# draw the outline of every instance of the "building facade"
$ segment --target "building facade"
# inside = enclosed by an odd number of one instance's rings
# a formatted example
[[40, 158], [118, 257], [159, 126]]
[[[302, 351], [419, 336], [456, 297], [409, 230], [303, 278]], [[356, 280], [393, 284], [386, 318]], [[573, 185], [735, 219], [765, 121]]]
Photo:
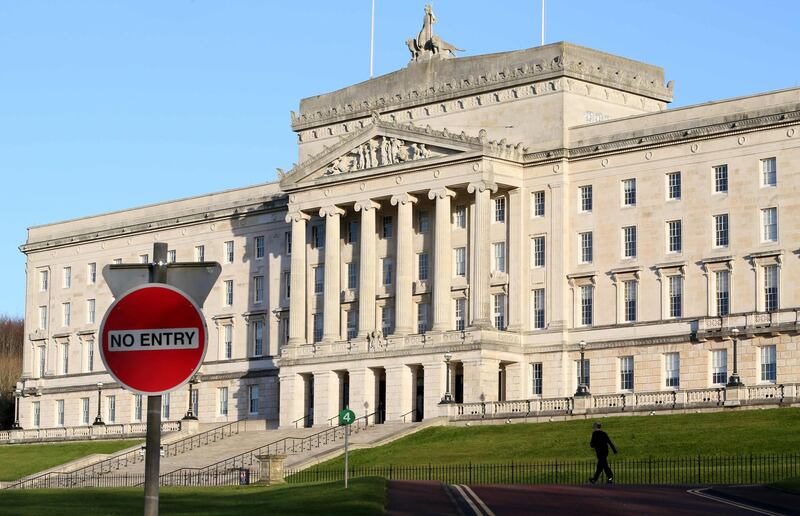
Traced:
[[[660, 68], [566, 43], [498, 54], [450, 59], [422, 43], [411, 47], [412, 61], [402, 70], [301, 102], [291, 121], [299, 141], [299, 163], [277, 182], [33, 228], [21, 249], [27, 256], [26, 337], [20, 422], [23, 428], [90, 425], [99, 411], [104, 422], [144, 420], [143, 400], [118, 388], [103, 370], [96, 343], [99, 323], [112, 298], [101, 272], [106, 263], [148, 262], [154, 241], [168, 242], [171, 261], [219, 261], [223, 271], [204, 307], [212, 340], [196, 386], [198, 417], [206, 423], [256, 417], [278, 426], [325, 425], [346, 405], [377, 420], [408, 421], [439, 416], [445, 391], [458, 403], [569, 397], [583, 380], [593, 394], [686, 391], [726, 385], [735, 367], [730, 330], [739, 329], [738, 374], [747, 386], [800, 383], [798, 336], [800, 253], [800, 88], [668, 110], [673, 90]], [[173, 392], [163, 410], [165, 419], [180, 419], [188, 409], [189, 391]]]

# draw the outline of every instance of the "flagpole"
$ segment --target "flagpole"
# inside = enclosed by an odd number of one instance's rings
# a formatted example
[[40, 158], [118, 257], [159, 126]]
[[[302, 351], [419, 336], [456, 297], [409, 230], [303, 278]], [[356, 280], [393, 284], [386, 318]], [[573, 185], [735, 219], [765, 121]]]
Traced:
[[541, 46], [544, 46], [545, 36], [545, 0], [541, 0]]
[[374, 77], [373, 76], [374, 48], [374, 37], [375, 15], [375, 0], [372, 0], [371, 28], [370, 47], [370, 78]]

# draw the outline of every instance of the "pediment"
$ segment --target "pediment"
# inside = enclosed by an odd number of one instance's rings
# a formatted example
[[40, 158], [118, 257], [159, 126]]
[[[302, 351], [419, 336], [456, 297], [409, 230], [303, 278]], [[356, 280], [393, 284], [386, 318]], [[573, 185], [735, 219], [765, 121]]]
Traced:
[[482, 151], [483, 145], [481, 138], [468, 136], [464, 133], [455, 135], [445, 131], [434, 130], [429, 127], [421, 128], [408, 124], [403, 125], [377, 120], [374, 123], [295, 167], [281, 178], [281, 188], [287, 190], [315, 184], [322, 180], [326, 182], [372, 175], [422, 164], [426, 162], [470, 152]]

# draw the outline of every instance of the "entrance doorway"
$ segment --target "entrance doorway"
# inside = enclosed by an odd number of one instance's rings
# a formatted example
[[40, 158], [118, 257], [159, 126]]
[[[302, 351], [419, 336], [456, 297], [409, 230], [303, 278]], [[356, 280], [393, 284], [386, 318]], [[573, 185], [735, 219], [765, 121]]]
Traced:
[[456, 362], [452, 362], [453, 371], [453, 375], [454, 380], [453, 391], [454, 403], [463, 403], [464, 397], [464, 386], [463, 379], [464, 381], [463, 370], [463, 364]]
[[349, 398], [349, 371], [338, 371], [337, 374], [339, 382], [339, 411], [343, 410], [349, 407], [350, 403]]
[[506, 364], [502, 363], [499, 365], [498, 376], [498, 401], [506, 401]]
[[412, 407], [413, 410], [412, 415], [412, 421], [417, 422], [422, 421], [424, 417], [424, 368], [420, 365], [415, 368], [414, 373]]
[[304, 382], [304, 415], [302, 419], [299, 423], [303, 423], [300, 426], [308, 428], [313, 426], [314, 422], [314, 378], [312, 374], [302, 375]]
[[386, 412], [386, 378], [385, 369], [381, 367], [373, 369], [375, 377], [375, 424], [382, 424], [385, 422]]

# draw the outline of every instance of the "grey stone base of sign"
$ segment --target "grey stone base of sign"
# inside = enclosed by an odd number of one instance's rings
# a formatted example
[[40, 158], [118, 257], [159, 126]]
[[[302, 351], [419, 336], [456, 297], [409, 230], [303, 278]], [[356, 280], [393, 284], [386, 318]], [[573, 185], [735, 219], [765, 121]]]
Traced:
[[284, 476], [284, 462], [287, 455], [281, 454], [272, 454], [268, 455], [260, 455], [256, 457], [260, 464], [260, 483], [266, 485], [273, 485], [286, 483]]
[[586, 414], [592, 406], [592, 398], [589, 394], [589, 396], [575, 396], [573, 399], [573, 409], [572, 413], [575, 415], [582, 414]]
[[724, 406], [740, 406], [743, 400], [745, 400], [748, 392], [747, 388], [743, 385], [741, 386], [730, 386], [726, 387], [725, 392], [725, 397]]

